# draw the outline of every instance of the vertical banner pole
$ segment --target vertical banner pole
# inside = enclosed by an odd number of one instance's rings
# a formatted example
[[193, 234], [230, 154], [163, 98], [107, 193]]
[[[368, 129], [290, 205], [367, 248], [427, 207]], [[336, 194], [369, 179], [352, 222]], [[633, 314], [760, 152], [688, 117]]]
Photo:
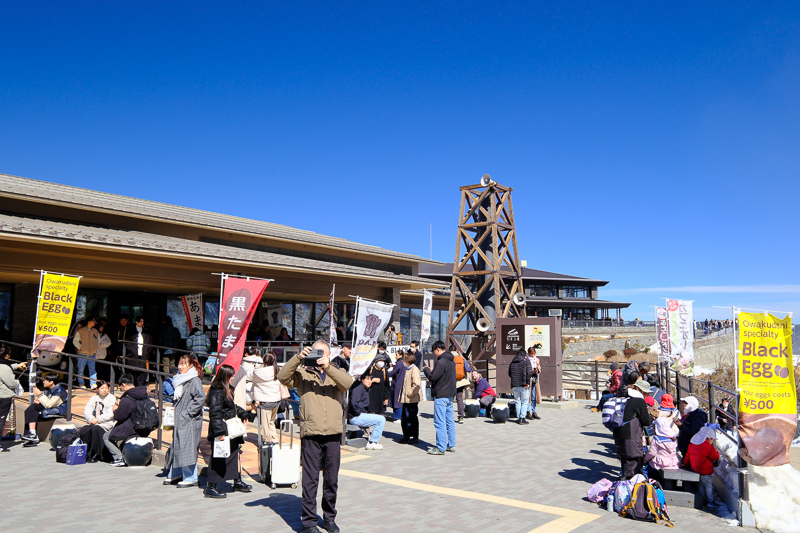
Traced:
[[335, 284], [333, 284], [329, 305], [329, 342], [331, 345], [338, 344], [337, 339], [335, 321], [333, 313], [334, 312], [335, 290]]
[[41, 300], [42, 296], [41, 294], [43, 278], [46, 272], [44, 271], [40, 271], [40, 281], [37, 296], [37, 306], [34, 326], [34, 330], [31, 351], [31, 361], [29, 367], [29, 380], [28, 384], [29, 394], [29, 405], [33, 405], [34, 398], [33, 387], [35, 383], [35, 378], [36, 368], [35, 360], [33, 357], [33, 350], [36, 340], [36, 325], [38, 322], [39, 311], [41, 307]]
[[224, 273], [221, 274], [220, 291], [219, 301], [218, 318], [218, 330], [217, 348], [216, 350], [218, 355], [220, 351], [222, 320], [223, 301], [224, 289], [224, 282], [227, 277], [228, 276]]
[[354, 321], [353, 334], [351, 344], [351, 350], [354, 350], [355, 346], [355, 342], [357, 326], [357, 321], [361, 298], [357, 296], [356, 302], [356, 306], [354, 316]]

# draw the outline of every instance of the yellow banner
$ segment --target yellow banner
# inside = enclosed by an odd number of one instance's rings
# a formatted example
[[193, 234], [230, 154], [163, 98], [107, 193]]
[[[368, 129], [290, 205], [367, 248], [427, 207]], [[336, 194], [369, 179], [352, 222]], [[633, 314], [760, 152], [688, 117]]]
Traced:
[[738, 316], [739, 322], [739, 359], [738, 376], [741, 392], [739, 409], [741, 413], [758, 414], [789, 414], [797, 412], [791, 338], [792, 332], [790, 316], [780, 320], [772, 315], [740, 312]]
[[34, 346], [34, 350], [37, 354], [41, 350], [61, 351], [69, 334], [75, 306], [76, 295], [80, 278], [61, 274], [43, 273], [41, 287], [38, 302], [38, 307]]

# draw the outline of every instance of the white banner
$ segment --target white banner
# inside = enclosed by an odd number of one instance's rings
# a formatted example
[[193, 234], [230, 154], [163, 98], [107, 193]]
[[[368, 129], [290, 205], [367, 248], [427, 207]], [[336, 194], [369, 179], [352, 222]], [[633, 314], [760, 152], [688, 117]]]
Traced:
[[391, 319], [393, 306], [376, 302], [363, 300], [359, 298], [357, 304], [355, 330], [355, 341], [353, 346], [350, 364], [350, 375], [357, 376], [366, 371], [377, 353], [377, 344], [382, 333], [388, 325]]
[[334, 283], [330, 297], [329, 306], [329, 342], [331, 346], [338, 345], [335, 320], [333, 310], [334, 312], [334, 301], [335, 285]]
[[428, 290], [424, 290], [423, 305], [422, 310], [421, 331], [420, 342], [425, 343], [430, 336], [431, 330], [432, 297], [432, 292]]
[[681, 367], [689, 367], [694, 361], [694, 351], [693, 347], [694, 337], [692, 301], [680, 300], [667, 300], [670, 346], [670, 356], [671, 360], [676, 361]]
[[190, 331], [194, 328], [198, 328], [202, 332], [204, 328], [202, 293], [197, 294], [182, 296], [181, 299], [186, 316]]

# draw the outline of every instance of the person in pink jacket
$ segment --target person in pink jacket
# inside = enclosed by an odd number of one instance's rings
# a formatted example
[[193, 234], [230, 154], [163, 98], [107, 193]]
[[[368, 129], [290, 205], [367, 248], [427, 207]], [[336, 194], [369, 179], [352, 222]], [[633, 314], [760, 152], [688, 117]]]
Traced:
[[678, 469], [680, 464], [677, 454], [677, 439], [678, 429], [674, 424], [672, 418], [662, 417], [656, 419], [654, 423], [655, 427], [655, 436], [652, 438], [649, 450], [644, 459], [652, 468], [657, 470], [672, 469]]

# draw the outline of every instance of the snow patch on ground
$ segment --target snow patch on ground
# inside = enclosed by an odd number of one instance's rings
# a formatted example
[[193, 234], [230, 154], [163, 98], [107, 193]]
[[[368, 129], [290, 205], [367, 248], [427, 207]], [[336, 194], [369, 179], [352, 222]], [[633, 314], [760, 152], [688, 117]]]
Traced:
[[776, 533], [800, 533], [800, 473], [789, 464], [775, 467], [765, 467], [749, 466], [749, 480], [750, 504], [756, 519], [757, 528], [770, 530]]

